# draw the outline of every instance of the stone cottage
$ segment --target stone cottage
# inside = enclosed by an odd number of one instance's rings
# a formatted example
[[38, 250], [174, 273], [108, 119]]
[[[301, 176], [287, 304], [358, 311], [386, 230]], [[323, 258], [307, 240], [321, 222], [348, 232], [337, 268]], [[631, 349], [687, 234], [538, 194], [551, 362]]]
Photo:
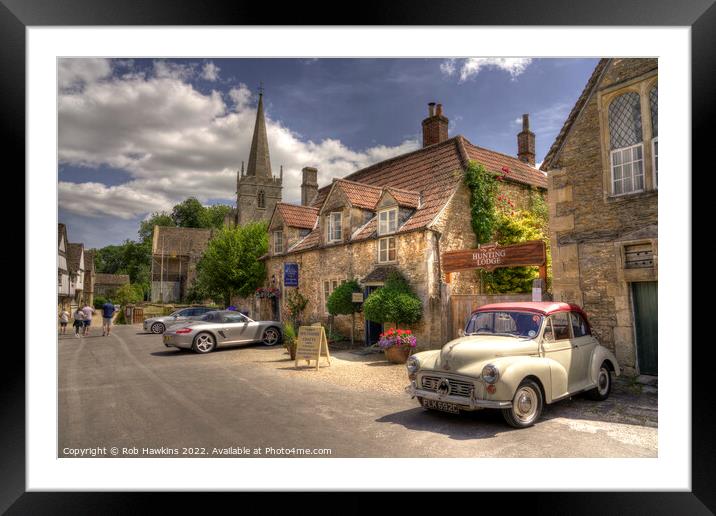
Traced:
[[550, 222], [554, 300], [581, 304], [590, 316], [594, 332], [602, 344], [614, 351], [620, 364], [627, 374], [657, 375], [658, 181], [658, 59], [601, 59], [541, 166], [548, 173]]
[[[262, 300], [262, 317], [280, 317], [286, 308], [286, 298], [285, 269], [298, 270], [298, 290], [310, 300], [304, 318], [315, 320], [327, 320], [326, 299], [340, 283], [349, 279], [357, 279], [367, 295], [381, 286], [392, 269], [406, 277], [423, 303], [423, 319], [413, 327], [421, 348], [438, 347], [446, 340], [447, 332], [440, 305], [450, 293], [478, 293], [477, 275], [473, 271], [454, 274], [451, 283], [446, 285], [440, 263], [440, 254], [449, 250], [475, 248], [476, 240], [471, 225], [470, 194], [463, 181], [465, 169], [471, 161], [479, 162], [496, 175], [506, 166], [511, 172], [500, 188], [502, 193], [509, 193], [518, 208], [528, 207], [534, 193], [544, 196], [547, 186], [545, 174], [534, 167], [534, 134], [529, 129], [527, 116], [519, 140], [518, 157], [506, 155], [474, 145], [462, 136], [448, 137], [448, 118], [443, 114], [442, 106], [430, 103], [427, 118], [422, 122], [423, 148], [374, 164], [318, 189], [315, 168], [304, 168], [301, 192], [302, 206], [278, 203], [269, 222], [269, 253], [264, 257], [267, 268], [268, 285], [280, 289], [279, 301], [272, 307], [267, 300]], [[381, 330], [380, 326], [359, 319], [357, 338], [373, 343]], [[335, 322], [340, 332], [346, 335], [350, 332], [350, 316], [338, 316]]]
[[213, 230], [202, 228], [190, 228], [154, 226], [152, 245], [151, 282], [151, 302], [173, 303], [184, 299], [196, 276], [196, 266], [213, 234]]
[[95, 276], [95, 282], [94, 293], [95, 297], [103, 297], [108, 298], [114, 296], [121, 287], [130, 283], [129, 275], [123, 274], [118, 274], [96, 273]]

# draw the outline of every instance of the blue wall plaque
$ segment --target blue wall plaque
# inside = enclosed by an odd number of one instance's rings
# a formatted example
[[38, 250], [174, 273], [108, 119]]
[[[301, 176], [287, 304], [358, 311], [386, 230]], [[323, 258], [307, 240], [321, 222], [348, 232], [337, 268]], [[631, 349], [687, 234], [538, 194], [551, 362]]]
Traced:
[[284, 286], [289, 287], [298, 287], [299, 283], [298, 274], [299, 268], [297, 263], [284, 263]]

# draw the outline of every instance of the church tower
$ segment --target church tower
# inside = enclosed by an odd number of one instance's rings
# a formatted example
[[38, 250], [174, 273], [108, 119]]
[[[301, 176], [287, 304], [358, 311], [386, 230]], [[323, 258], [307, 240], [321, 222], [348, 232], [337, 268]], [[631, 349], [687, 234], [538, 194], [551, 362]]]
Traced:
[[237, 193], [236, 224], [241, 225], [260, 220], [268, 220], [271, 216], [277, 202], [281, 202], [282, 194], [282, 168], [279, 177], [273, 176], [271, 168], [267, 135], [263, 107], [263, 93], [260, 89], [255, 125], [247, 169], [244, 171], [243, 162], [241, 169], [237, 174]]

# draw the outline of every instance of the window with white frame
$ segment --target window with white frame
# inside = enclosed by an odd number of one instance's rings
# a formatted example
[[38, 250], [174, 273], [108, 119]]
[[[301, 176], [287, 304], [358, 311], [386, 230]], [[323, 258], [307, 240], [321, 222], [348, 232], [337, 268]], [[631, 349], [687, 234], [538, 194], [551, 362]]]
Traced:
[[396, 237], [387, 237], [379, 239], [379, 243], [378, 262], [392, 262], [396, 260]]
[[342, 212], [331, 212], [328, 216], [328, 242], [336, 242], [342, 240], [342, 231], [341, 224]]
[[274, 254], [278, 254], [283, 253], [283, 230], [278, 230], [273, 232], [274, 239]]
[[650, 91], [649, 95], [651, 119], [652, 131], [652, 162], [654, 174], [654, 187], [658, 187], [658, 85], [654, 85]]
[[379, 219], [378, 228], [378, 234], [383, 235], [393, 233], [397, 230], [397, 221], [398, 209], [396, 208], [380, 211], [378, 215]]
[[328, 315], [327, 301], [330, 296], [337, 287], [345, 281], [344, 279], [338, 279], [335, 278], [331, 279], [327, 279], [323, 280], [323, 299], [324, 313]]
[[620, 195], [644, 190], [644, 170], [641, 109], [639, 93], [629, 92], [615, 98], [609, 105], [609, 125], [612, 195]]

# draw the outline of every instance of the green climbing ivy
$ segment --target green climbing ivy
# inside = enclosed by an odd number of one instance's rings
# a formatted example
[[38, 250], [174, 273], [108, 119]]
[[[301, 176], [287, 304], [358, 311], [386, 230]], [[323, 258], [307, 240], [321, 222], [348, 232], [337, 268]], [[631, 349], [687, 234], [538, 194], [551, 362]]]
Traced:
[[470, 162], [467, 168], [464, 181], [470, 192], [471, 221], [472, 229], [476, 236], [478, 244], [488, 243], [492, 238], [497, 220], [497, 215], [495, 207], [495, 200], [498, 190], [496, 177], [487, 171], [483, 165], [475, 162]]

